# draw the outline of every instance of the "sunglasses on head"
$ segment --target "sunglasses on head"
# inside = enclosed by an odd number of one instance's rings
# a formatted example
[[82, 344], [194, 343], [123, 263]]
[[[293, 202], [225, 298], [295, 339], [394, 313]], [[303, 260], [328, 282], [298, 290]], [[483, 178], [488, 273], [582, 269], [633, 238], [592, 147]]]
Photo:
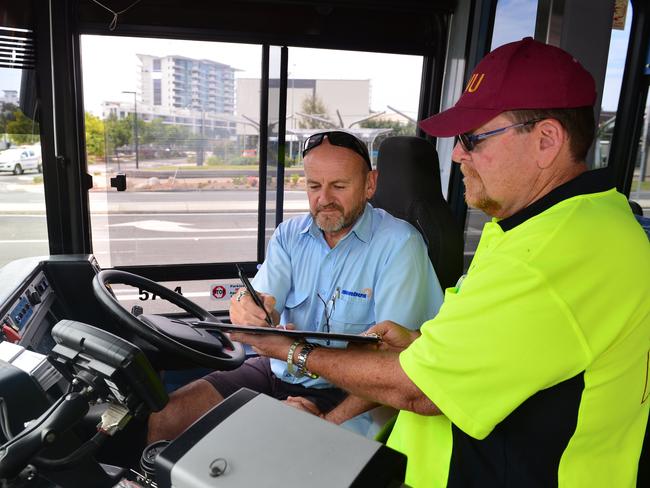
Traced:
[[303, 158], [312, 149], [320, 145], [326, 137], [330, 144], [352, 150], [363, 158], [370, 170], [372, 170], [371, 162], [367, 148], [358, 138], [349, 133], [341, 131], [330, 131], [312, 135], [305, 140], [302, 153]]

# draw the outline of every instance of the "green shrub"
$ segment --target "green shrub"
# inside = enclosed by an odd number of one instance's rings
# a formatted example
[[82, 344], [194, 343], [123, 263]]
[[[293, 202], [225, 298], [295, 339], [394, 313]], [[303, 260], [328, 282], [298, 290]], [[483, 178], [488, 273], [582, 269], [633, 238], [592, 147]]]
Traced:
[[235, 185], [241, 185], [245, 184], [245, 177], [243, 176], [237, 176], [232, 178], [232, 184]]
[[223, 164], [223, 161], [221, 157], [214, 155], [210, 155], [206, 160], [206, 164], [210, 166], [221, 165]]
[[258, 159], [255, 158], [247, 157], [236, 156], [229, 159], [228, 164], [237, 165], [258, 165], [259, 163]]

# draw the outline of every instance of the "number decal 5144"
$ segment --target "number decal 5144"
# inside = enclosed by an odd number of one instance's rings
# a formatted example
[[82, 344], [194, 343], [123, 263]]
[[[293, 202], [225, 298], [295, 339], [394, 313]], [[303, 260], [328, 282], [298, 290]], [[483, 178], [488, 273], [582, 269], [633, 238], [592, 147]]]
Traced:
[[[146, 290], [140, 289], [139, 290], [139, 299], [140, 301], [155, 300], [157, 299], [157, 295]], [[182, 291], [181, 286], [177, 286], [173, 291], [179, 294], [182, 295]]]

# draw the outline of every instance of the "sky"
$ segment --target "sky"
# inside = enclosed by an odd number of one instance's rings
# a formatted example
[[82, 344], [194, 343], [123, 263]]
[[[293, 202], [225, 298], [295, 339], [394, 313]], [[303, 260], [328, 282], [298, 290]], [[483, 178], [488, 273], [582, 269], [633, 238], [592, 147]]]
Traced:
[[[97, 36], [82, 36], [82, 64], [85, 110], [100, 115], [102, 101], [130, 101], [132, 96], [121, 92], [137, 90], [137, 53], [160, 56], [175, 55], [212, 60], [229, 65], [238, 70], [235, 77], [260, 78], [261, 49], [260, 45], [250, 45], [187, 41]], [[387, 104], [413, 117], [417, 115], [422, 57], [382, 54], [295, 48], [289, 48], [289, 78], [342, 79], [369, 79], [371, 84], [371, 109], [375, 111], [387, 110]], [[536, 0], [502, 0], [498, 3], [492, 47], [534, 34]], [[609, 59], [602, 105], [605, 110], [616, 110], [632, 16], [629, 8], [624, 31], [614, 30], [610, 44]], [[20, 71], [0, 68], [0, 90], [19, 89]]]
[[[121, 94], [123, 90], [132, 91], [136, 89], [138, 67], [136, 53], [159, 56], [178, 55], [199, 59], [206, 59], [229, 65], [237, 70], [235, 78], [260, 78], [261, 66], [261, 46], [210, 42], [168, 40], [164, 39], [109, 38], [103, 36], [83, 36], [81, 45], [84, 80], [84, 96], [86, 109], [99, 114], [101, 100], [130, 101], [129, 95]], [[352, 79], [371, 80], [371, 109], [385, 111], [387, 103], [416, 117], [422, 64], [422, 57], [312, 49], [289, 48], [289, 78], [340, 79]]]
[[[537, 1], [533, 0], [500, 0], [497, 5], [491, 50], [505, 43], [518, 40], [524, 37], [534, 35]], [[624, 30], [612, 30], [609, 49], [603, 96], [601, 106], [603, 110], [616, 111], [619, 97], [632, 19], [632, 6], [628, 5]]]

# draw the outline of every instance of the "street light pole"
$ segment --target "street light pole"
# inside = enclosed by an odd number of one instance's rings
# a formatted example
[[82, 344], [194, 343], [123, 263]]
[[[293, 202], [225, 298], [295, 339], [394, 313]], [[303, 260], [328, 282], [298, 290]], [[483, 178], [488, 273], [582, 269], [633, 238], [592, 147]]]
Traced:
[[135, 168], [137, 169], [139, 168], [138, 133], [138, 129], [137, 106], [137, 93], [134, 91], [124, 91], [121, 93], [129, 94], [133, 94], [134, 100], [134, 128], [135, 150]]
[[204, 134], [205, 116], [205, 112], [201, 106], [201, 116], [200, 139], [200, 150], [199, 155], [197, 158], [197, 166], [203, 166], [204, 158], [204, 152], [205, 148], [204, 143]]

